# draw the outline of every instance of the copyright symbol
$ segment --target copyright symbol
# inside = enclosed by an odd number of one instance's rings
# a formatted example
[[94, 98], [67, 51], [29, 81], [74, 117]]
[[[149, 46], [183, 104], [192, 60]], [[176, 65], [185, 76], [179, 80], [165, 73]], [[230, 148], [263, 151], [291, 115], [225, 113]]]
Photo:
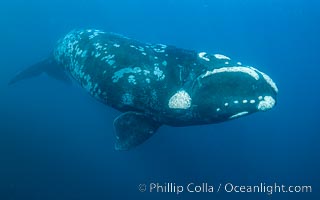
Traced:
[[146, 184], [140, 184], [138, 187], [139, 191], [141, 192], [145, 192], [147, 188]]

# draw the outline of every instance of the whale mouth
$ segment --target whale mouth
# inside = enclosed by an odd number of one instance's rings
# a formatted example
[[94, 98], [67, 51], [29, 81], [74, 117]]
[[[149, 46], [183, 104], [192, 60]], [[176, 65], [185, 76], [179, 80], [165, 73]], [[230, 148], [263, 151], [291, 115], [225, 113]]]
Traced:
[[268, 75], [252, 67], [235, 66], [237, 67], [225, 67], [213, 69], [202, 74], [197, 78], [197, 85], [194, 89], [193, 100], [196, 105], [200, 105], [208, 112], [215, 112], [220, 118], [222, 114], [225, 118], [229, 118], [231, 119], [259, 111], [266, 111], [272, 109], [276, 104], [276, 97], [278, 90], [276, 85]]

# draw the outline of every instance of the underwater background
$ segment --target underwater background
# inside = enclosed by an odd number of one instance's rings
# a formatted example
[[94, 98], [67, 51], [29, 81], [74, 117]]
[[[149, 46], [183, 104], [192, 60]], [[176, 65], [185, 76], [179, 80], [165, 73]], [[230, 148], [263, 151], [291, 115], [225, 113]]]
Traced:
[[[320, 45], [320, 2], [315, 0], [171, 0], [30, 0], [2, 0], [0, 4], [0, 169], [0, 200], [29, 200], [140, 199], [306, 199], [320, 199], [320, 120], [319, 116], [320, 88], [320, 63], [319, 59]], [[176, 128], [164, 126], [144, 144], [130, 151], [120, 152], [114, 150], [115, 137], [112, 122], [119, 112], [96, 101], [80, 88], [66, 85], [44, 75], [10, 87], [6, 84], [18, 71], [43, 59], [51, 52], [57, 40], [74, 28], [92, 28], [119, 33], [144, 42], [169, 44], [188, 49], [224, 54], [245, 64], [254, 66], [271, 76], [279, 88], [278, 102], [275, 108], [265, 113], [259, 113], [221, 124]], [[279, 184], [298, 186], [312, 185], [312, 193], [230, 193], [225, 192], [201, 193], [139, 192], [139, 185], [152, 183], [184, 185], [191, 182], [198, 184], [207, 183], [216, 187], [220, 184], [231, 183], [236, 185]]]

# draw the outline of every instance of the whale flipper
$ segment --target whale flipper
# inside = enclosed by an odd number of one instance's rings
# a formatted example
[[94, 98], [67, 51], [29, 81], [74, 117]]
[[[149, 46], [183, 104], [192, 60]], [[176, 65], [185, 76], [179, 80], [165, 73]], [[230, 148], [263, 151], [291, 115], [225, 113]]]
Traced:
[[116, 133], [116, 142], [115, 146], [116, 150], [128, 150], [143, 143], [154, 134], [161, 124], [155, 121], [147, 115], [140, 113], [130, 111], [122, 114], [114, 120], [114, 126]]
[[46, 73], [49, 76], [62, 81], [66, 83], [71, 83], [70, 79], [62, 69], [58, 65], [52, 58], [48, 58], [31, 66], [23, 70], [17, 74], [10, 80], [8, 84], [12, 85], [22, 80], [35, 77], [41, 75], [42, 73]]

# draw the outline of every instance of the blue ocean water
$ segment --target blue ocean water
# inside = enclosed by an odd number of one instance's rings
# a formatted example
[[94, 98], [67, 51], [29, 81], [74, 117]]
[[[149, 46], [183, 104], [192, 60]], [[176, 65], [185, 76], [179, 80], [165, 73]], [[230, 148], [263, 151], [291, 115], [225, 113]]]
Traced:
[[[268, 1], [240, 0], [163, 0], [159, 1], [135, 0], [59, 0], [51, 1], [29, 0], [0, 1], [0, 94], [0, 199], [6, 200], [19, 199], [46, 200], [95, 199], [282, 199], [320, 199], [320, 135], [319, 116], [320, 88], [319, 69], [320, 3], [314, 0]], [[265, 113], [259, 113], [232, 121], [213, 125], [176, 128], [164, 126], [151, 139], [141, 146], [128, 152], [114, 151], [113, 119], [120, 113], [97, 102], [79, 87], [69, 86], [44, 76], [28, 80], [9, 88], [7, 83], [16, 72], [46, 57], [50, 52], [58, 39], [74, 28], [95, 28], [118, 33], [146, 42], [171, 44], [179, 47], [223, 54], [259, 68], [270, 75], [279, 86], [278, 104], [274, 109]], [[207, 183], [213, 185], [215, 189], [221, 184], [231, 183], [235, 185], [280, 184], [296, 186], [311, 185], [312, 193], [252, 193], [202, 192], [196, 193], [184, 192], [178, 195], [173, 192], [139, 192], [139, 185], [151, 183], [185, 185], [193, 182], [197, 184]]]

